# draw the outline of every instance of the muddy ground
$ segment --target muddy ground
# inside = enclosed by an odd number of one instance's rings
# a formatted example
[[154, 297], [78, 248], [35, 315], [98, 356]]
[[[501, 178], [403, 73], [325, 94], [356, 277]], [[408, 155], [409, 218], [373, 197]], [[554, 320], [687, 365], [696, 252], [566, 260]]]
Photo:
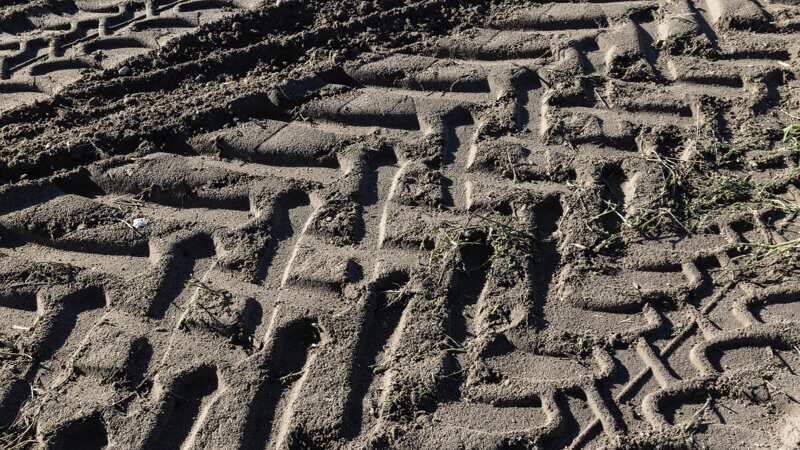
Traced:
[[797, 448], [800, 443], [800, 124], [800, 6], [796, 0], [653, 0], [608, 2], [452, 1], [64, 0], [0, 1], [0, 448]]

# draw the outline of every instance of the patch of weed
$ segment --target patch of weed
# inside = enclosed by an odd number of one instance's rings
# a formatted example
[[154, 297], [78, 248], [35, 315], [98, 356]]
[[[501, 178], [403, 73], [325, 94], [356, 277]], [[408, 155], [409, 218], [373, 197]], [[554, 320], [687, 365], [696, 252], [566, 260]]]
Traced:
[[755, 268], [769, 266], [781, 266], [785, 268], [796, 268], [800, 267], [800, 238], [780, 243], [767, 243], [753, 242], [743, 243], [739, 245], [738, 249], [744, 253], [733, 258], [734, 265], [730, 266], [729, 270], [737, 273], [741, 273]]
[[414, 360], [418, 361], [428, 357], [443, 353], [466, 353], [466, 349], [453, 338], [445, 334], [442, 339], [419, 350], [418, 350], [414, 356]]
[[[430, 252], [427, 263], [429, 267], [438, 267], [440, 271], [439, 280], [440, 283], [447, 269], [452, 268], [467, 273], [489, 264], [495, 260], [509, 255], [513, 252], [518, 252], [524, 255], [532, 255], [534, 244], [538, 241], [534, 235], [512, 220], [505, 219], [501, 216], [493, 218], [474, 214], [463, 224], [446, 223], [440, 228], [433, 248]], [[466, 246], [487, 245], [491, 246], [492, 254], [477, 267], [468, 267], [462, 256]]]
[[[755, 184], [747, 177], [724, 171], [718, 166], [700, 161], [684, 161], [655, 154], [648, 161], [657, 163], [661, 169], [663, 180], [659, 194], [652, 200], [650, 205], [631, 217], [625, 216], [616, 204], [606, 201], [606, 209], [600, 214], [589, 219], [589, 226], [598, 236], [591, 248], [596, 253], [609, 253], [619, 250], [627, 237], [653, 238], [664, 232], [691, 234], [704, 230], [714, 218], [739, 211], [755, 211], [767, 208], [797, 214], [800, 210], [800, 204], [779, 196], [776, 192], [779, 185], [800, 174], [800, 168], [793, 169], [767, 183]], [[599, 220], [610, 214], [616, 215], [622, 223], [618, 232], [610, 233], [597, 226]], [[800, 127], [785, 130], [784, 142], [797, 147]]]
[[789, 144], [789, 149], [792, 150], [800, 149], [800, 124], [793, 124], [784, 128], [782, 142]]

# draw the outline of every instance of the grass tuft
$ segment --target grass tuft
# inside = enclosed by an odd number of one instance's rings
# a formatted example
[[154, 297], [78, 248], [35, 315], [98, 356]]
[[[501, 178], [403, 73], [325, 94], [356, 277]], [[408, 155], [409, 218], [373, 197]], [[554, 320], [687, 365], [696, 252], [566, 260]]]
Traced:
[[[780, 186], [800, 175], [800, 167], [794, 168], [766, 183], [756, 185], [750, 179], [727, 171], [721, 165], [700, 161], [684, 161], [663, 156], [655, 153], [647, 160], [658, 164], [661, 169], [663, 180], [659, 195], [654, 198], [649, 206], [632, 217], [626, 217], [616, 204], [605, 200], [606, 210], [589, 220], [589, 226], [598, 236], [591, 248], [596, 253], [611, 253], [621, 248], [626, 239], [634, 237], [653, 238], [663, 233], [673, 233], [694, 234], [706, 229], [715, 218], [739, 211], [753, 211], [769, 209], [795, 214], [800, 213], [800, 204], [777, 195]], [[783, 143], [788, 143], [792, 149], [800, 148], [800, 125], [792, 125], [784, 130]], [[619, 218], [620, 226], [617, 231], [606, 231], [598, 222], [609, 214]]]
[[739, 245], [738, 249], [744, 253], [731, 259], [735, 263], [729, 268], [734, 272], [739, 273], [759, 267], [774, 266], [781, 266], [787, 268], [795, 268], [800, 267], [800, 238], [780, 243], [768, 243], [750, 242]]
[[[512, 220], [498, 216], [493, 218], [474, 214], [463, 224], [447, 223], [439, 229], [439, 233], [436, 238], [434, 248], [430, 251], [427, 263], [429, 267], [438, 267], [440, 270], [439, 283], [449, 267], [467, 274], [511, 253], [517, 250], [525, 255], [532, 255], [534, 246], [538, 239], [534, 235]], [[463, 258], [463, 252], [467, 246], [490, 245], [493, 253], [477, 267], [468, 267]]]

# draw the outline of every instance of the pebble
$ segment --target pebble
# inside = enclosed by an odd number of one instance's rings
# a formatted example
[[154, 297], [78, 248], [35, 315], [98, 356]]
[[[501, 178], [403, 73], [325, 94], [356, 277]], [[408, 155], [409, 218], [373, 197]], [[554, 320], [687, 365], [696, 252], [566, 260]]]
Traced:
[[126, 66], [121, 67], [118, 72], [120, 76], [127, 76], [131, 71], [130, 67]]
[[140, 229], [146, 227], [150, 222], [150, 220], [146, 218], [135, 218], [132, 222], [133, 227], [136, 229]]

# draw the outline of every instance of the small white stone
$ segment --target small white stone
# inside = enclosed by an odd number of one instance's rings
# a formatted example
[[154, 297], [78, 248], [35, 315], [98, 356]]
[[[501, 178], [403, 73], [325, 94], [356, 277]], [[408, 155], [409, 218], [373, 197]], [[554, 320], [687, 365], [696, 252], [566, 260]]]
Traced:
[[118, 72], [120, 76], [124, 76], [128, 75], [131, 71], [130, 67], [126, 66], [121, 67]]
[[132, 223], [133, 227], [136, 229], [140, 229], [146, 227], [150, 222], [150, 220], [146, 218], [135, 218]]

